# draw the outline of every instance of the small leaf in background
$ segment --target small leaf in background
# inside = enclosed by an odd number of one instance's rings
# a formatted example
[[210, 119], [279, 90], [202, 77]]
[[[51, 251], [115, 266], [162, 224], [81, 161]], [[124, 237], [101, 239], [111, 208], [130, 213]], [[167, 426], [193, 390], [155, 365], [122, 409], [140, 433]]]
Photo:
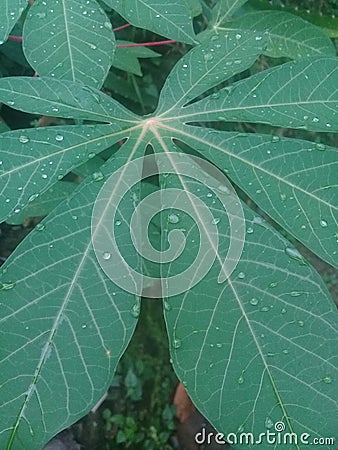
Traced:
[[48, 0], [44, 1], [36, 1], [30, 8], [25, 23], [23, 33], [23, 47], [27, 60], [40, 76], [46, 76], [73, 81], [81, 82], [89, 86], [100, 88], [108, 72], [113, 60], [115, 45], [114, 35], [110, 20], [96, 1], [70, 0]]
[[0, 0], [0, 45], [4, 43], [7, 39], [9, 34], [15, 25], [17, 21], [20, 17], [25, 8], [28, 4], [28, 0]]
[[170, 0], [104, 0], [105, 3], [116, 11], [128, 22], [135, 26], [144, 28], [160, 35], [188, 44], [192, 44], [196, 43], [194, 30], [192, 25], [191, 14], [188, 5], [185, 0], [176, 1]]
[[223, 23], [216, 30], [220, 30], [237, 29], [239, 33], [241, 30], [246, 29], [255, 31], [268, 32], [268, 44], [264, 51], [265, 55], [273, 57], [287, 57], [295, 59], [307, 56], [318, 55], [322, 55], [335, 56], [336, 52], [333, 44], [325, 32], [318, 27], [292, 14], [286, 12], [272, 11], [247, 13], [237, 18], [233, 21]]
[[161, 55], [155, 52], [149, 48], [141, 46], [129, 47], [122, 47], [125, 45], [131, 45], [134, 43], [127, 41], [117, 41], [118, 46], [123, 46], [121, 47], [117, 47], [115, 57], [113, 64], [114, 67], [139, 76], [143, 76], [142, 75], [141, 67], [138, 58], [147, 58], [160, 57]]
[[218, 0], [217, 4], [216, 4], [212, 10], [211, 26], [218, 28], [221, 23], [225, 21], [230, 19], [248, 0]]

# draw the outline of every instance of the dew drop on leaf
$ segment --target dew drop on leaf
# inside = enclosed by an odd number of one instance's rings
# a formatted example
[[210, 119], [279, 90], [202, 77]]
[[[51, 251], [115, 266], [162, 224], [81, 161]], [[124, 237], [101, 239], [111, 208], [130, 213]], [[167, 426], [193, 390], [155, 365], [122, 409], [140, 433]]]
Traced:
[[138, 303], [135, 303], [131, 309], [130, 314], [131, 312], [132, 317], [137, 318], [139, 317], [140, 313], [140, 302], [136, 302]]
[[6, 282], [4, 283], [0, 283], [0, 290], [10, 290], [14, 288], [16, 283], [14, 282]]
[[172, 308], [171, 304], [167, 301], [164, 301], [164, 307], [166, 311], [170, 311]]
[[244, 378], [242, 373], [238, 379], [238, 384], [240, 384], [240, 385], [244, 383]]
[[271, 309], [270, 308], [269, 306], [265, 306], [261, 308], [261, 311], [263, 312], [267, 312]]
[[182, 344], [181, 340], [176, 338], [175, 338], [173, 342], [173, 347], [176, 349], [180, 348]]
[[218, 218], [214, 218], [212, 221], [212, 224], [217, 225], [220, 221], [222, 219]]
[[306, 261], [299, 251], [295, 248], [290, 247], [286, 247], [285, 250], [286, 255], [292, 259], [296, 260], [302, 265], [307, 265], [307, 263]]
[[332, 378], [329, 376], [325, 376], [323, 379], [322, 377], [322, 381], [327, 384], [333, 383], [332, 382]]
[[259, 302], [260, 301], [256, 298], [252, 298], [250, 301], [250, 304], [254, 306], [256, 306]]
[[249, 227], [247, 230], [247, 234], [252, 234], [254, 231], [252, 227]]
[[42, 231], [45, 229], [45, 225], [41, 223], [38, 223], [35, 228], [37, 229], [35, 230]]
[[326, 228], [328, 225], [327, 221], [323, 219], [321, 219], [320, 222], [320, 226], [324, 228]]
[[102, 254], [104, 260], [109, 260], [111, 257], [111, 253], [107, 252], [104, 252], [103, 255]]
[[103, 173], [99, 171], [100, 172], [94, 172], [92, 176], [93, 180], [97, 182], [100, 181], [101, 181], [105, 178], [104, 177]]
[[265, 422], [265, 426], [267, 429], [271, 429], [273, 426], [273, 421], [270, 419], [272, 418], [266, 417]]
[[64, 137], [65, 136], [60, 135], [56, 135], [55, 140], [58, 141], [63, 141]]
[[27, 136], [23, 135], [22, 134], [19, 138], [19, 141], [22, 143], [28, 143], [30, 140]]
[[240, 272], [238, 275], [238, 278], [243, 279], [245, 278], [245, 273], [244, 272]]
[[326, 148], [326, 146], [325, 145], [321, 143], [317, 143], [316, 145], [316, 149], [320, 151], [324, 151]]
[[178, 223], [180, 219], [179, 218], [176, 214], [170, 214], [168, 218], [168, 221], [173, 224], [174, 224]]

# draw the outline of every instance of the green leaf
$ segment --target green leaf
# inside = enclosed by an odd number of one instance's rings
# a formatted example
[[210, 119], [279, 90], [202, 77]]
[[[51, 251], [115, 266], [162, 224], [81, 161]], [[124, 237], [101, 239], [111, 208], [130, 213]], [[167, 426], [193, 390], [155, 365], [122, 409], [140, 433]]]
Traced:
[[103, 1], [117, 12], [128, 22], [137, 27], [143, 28], [171, 39], [190, 44], [196, 43], [195, 35], [192, 24], [191, 16], [187, 2], [183, 0], [179, 1], [181, 2], [162, 0], [105, 0]]
[[192, 17], [196, 17], [200, 15], [202, 12], [202, 8], [201, 1], [199, 0], [187, 0], [187, 4], [188, 6]]
[[46, 216], [54, 209], [74, 191], [77, 186], [77, 184], [69, 182], [60, 181], [53, 186], [45, 192], [37, 197], [32, 201], [22, 210], [18, 213], [11, 216], [6, 220], [7, 223], [13, 225], [19, 225], [23, 224], [26, 218], [31, 217]]
[[46, 77], [42, 78], [22, 77], [7, 77], [0, 80], [0, 101], [11, 107], [35, 114], [59, 117], [93, 120], [104, 122], [113, 122], [132, 123], [138, 120], [138, 117], [129, 111], [120, 104], [98, 90], [74, 82], [63, 80], [58, 80]]
[[40, 76], [49, 76], [61, 79], [80, 82], [97, 88], [101, 87], [112, 63], [115, 45], [114, 34], [108, 17], [96, 1], [86, 2], [82, 0], [47, 0], [42, 2], [37, 0], [30, 8], [26, 18], [23, 33], [23, 47], [27, 60]]
[[36, 198], [38, 194], [44, 192], [75, 167], [119, 140], [129, 133], [119, 131], [112, 125], [101, 125], [93, 126], [87, 125], [85, 126], [76, 126], [29, 129], [0, 134], [0, 162], [1, 202], [2, 206], [0, 220], [4, 220], [14, 212], [19, 213], [21, 209]]
[[[166, 300], [165, 314], [174, 368], [196, 406], [221, 433], [233, 433], [232, 439], [241, 432], [252, 432], [256, 438], [268, 430], [275, 433], [274, 424], [281, 420], [285, 425], [285, 433], [309, 433], [312, 437], [335, 436], [338, 425], [336, 412], [338, 404], [338, 356], [335, 344], [337, 336], [337, 310], [317, 273], [302, 261], [290, 258], [286, 252], [289, 244], [260, 217], [255, 217], [244, 204], [247, 232], [243, 254], [236, 269], [227, 281], [221, 285], [216, 281], [221, 268], [218, 263], [213, 266], [208, 275], [195, 286], [183, 294]], [[220, 255], [224, 258], [230, 243], [229, 227], [226, 214], [215, 206], [212, 199], [207, 197], [208, 190], [200, 186], [199, 195], [219, 219]], [[199, 244], [194, 227], [182, 215], [179, 226], [185, 230], [188, 241], [185, 250], [188, 259]], [[165, 274], [167, 278], [181, 269], [179, 260], [171, 264]], [[246, 441], [234, 448], [253, 449], [255, 445]], [[185, 187], [196, 193], [195, 184], [185, 179]], [[180, 187], [178, 181], [174, 179], [168, 183], [169, 188]], [[282, 448], [301, 448], [297, 445], [290, 444]], [[268, 444], [263, 444], [263, 448], [269, 448]]]
[[338, 189], [336, 181], [338, 170], [337, 149], [320, 144], [299, 140], [252, 134], [244, 134], [224, 132], [197, 127], [176, 126], [170, 130], [173, 138], [183, 140], [209, 160], [225, 170], [231, 180], [255, 200], [256, 204], [286, 230], [323, 259], [338, 268], [337, 234], [338, 226], [338, 209], [337, 205]]
[[4, 43], [7, 40], [8, 36], [27, 5], [29, 0], [0, 0], [0, 45]]
[[331, 132], [338, 132], [338, 91], [337, 87], [338, 65], [338, 58], [319, 57], [317, 58], [305, 58], [296, 62], [291, 62], [275, 68], [263, 71], [245, 80], [240, 81], [218, 92], [213, 98], [209, 97], [185, 108], [183, 114], [178, 117], [182, 120], [191, 122], [204, 121], [243, 121], [257, 123], [262, 123], [289, 128]]
[[208, 41], [190, 51], [186, 56], [179, 61], [169, 75], [161, 92], [159, 106], [155, 113], [158, 115], [176, 110], [182, 106], [200, 95], [236, 74], [241, 72], [250, 67], [261, 53], [266, 39], [260, 34], [254, 33], [250, 31], [244, 32], [239, 39], [237, 33], [230, 31], [229, 33], [211, 36]]
[[[1, 343], [0, 386], [2, 426], [0, 432], [0, 447], [14, 450], [38, 450], [55, 434], [87, 413], [109, 387], [117, 364], [133, 333], [137, 321], [134, 312], [136, 304], [139, 309], [139, 299], [116, 286], [102, 271], [93, 250], [91, 228], [92, 208], [105, 178], [137, 154], [139, 147], [126, 145], [115, 158], [110, 161], [101, 169], [103, 177], [100, 181], [89, 178], [79, 187], [71, 198], [63, 203], [33, 231], [6, 262], [0, 276]], [[124, 204], [125, 214], [134, 212], [135, 203], [129, 199]], [[137, 266], [138, 255], [131, 249], [124, 247]]]
[[259, 31], [264, 32], [268, 32], [268, 45], [264, 52], [267, 56], [276, 57], [288, 57], [294, 59], [307, 56], [316, 56], [322, 55], [335, 56], [336, 53], [335, 48], [328, 36], [319, 28], [304, 20], [290, 13], [275, 11], [264, 11], [264, 15], [260, 12], [248, 13], [231, 22], [227, 22], [219, 26], [216, 30], [226, 30], [230, 29]]
[[215, 7], [214, 7], [212, 11], [212, 15], [211, 24], [217, 27], [223, 22], [227, 20], [233, 16], [235, 12], [243, 6], [249, 0], [219, 0]]
[[127, 41], [117, 41], [119, 47], [117, 47], [114, 61], [113, 66], [117, 68], [142, 77], [141, 67], [138, 58], [147, 58], [160, 57], [161, 55], [155, 52], [148, 48], [140, 46], [130, 47], [123, 47], [125, 45], [129, 45], [134, 43]]

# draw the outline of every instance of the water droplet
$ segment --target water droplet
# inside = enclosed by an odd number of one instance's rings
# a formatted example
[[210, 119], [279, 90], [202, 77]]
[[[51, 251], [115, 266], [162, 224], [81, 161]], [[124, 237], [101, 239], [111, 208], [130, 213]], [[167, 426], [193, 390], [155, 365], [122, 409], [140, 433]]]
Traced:
[[262, 36], [257, 36], [256, 35], [255, 40], [258, 41], [262, 40]]
[[27, 136], [23, 135], [22, 134], [19, 138], [19, 141], [22, 143], [28, 143], [30, 140]]
[[244, 383], [244, 381], [243, 372], [238, 379], [238, 384], [240, 384], [240, 385]]
[[223, 345], [221, 343], [217, 343], [216, 346], [218, 348], [222, 348]]
[[112, 29], [112, 24], [111, 23], [107, 21], [107, 22], [104, 23], [104, 27], [110, 30]]
[[118, 221], [115, 221], [115, 226], [120, 226], [122, 222], [120, 220], [116, 220]]
[[300, 320], [297, 322], [300, 327], [303, 327], [304, 325], [304, 321]]
[[164, 307], [166, 311], [170, 311], [172, 308], [171, 304], [167, 301], [164, 301]]
[[10, 290], [14, 288], [16, 283], [14, 282], [6, 282], [4, 283], [0, 283], [0, 290]]
[[182, 344], [181, 340], [176, 338], [175, 338], [173, 342], [173, 347], [176, 349], [180, 348]]
[[93, 152], [88, 154], [88, 158], [91, 159], [95, 157], [95, 153]]
[[289, 294], [293, 297], [297, 297], [302, 295], [302, 292], [294, 291], [293, 291]]
[[207, 193], [207, 197], [210, 198], [212, 197], [212, 193]]
[[135, 303], [131, 309], [130, 314], [131, 312], [132, 317], [137, 318], [139, 317], [140, 313], [140, 306], [141, 306], [139, 301], [136, 303]]
[[331, 382], [333, 381], [332, 378], [330, 376], [326, 376], [322, 378], [322, 381], [327, 384], [333, 383]]
[[326, 228], [328, 225], [327, 221], [323, 219], [321, 219], [320, 222], [320, 226], [324, 228]]
[[284, 307], [281, 311], [282, 314], [285, 314], [287, 311]]
[[111, 257], [111, 253], [107, 252], [104, 252], [103, 255], [102, 254], [104, 260], [109, 260]]
[[267, 429], [271, 429], [272, 428], [274, 423], [273, 422], [270, 417], [266, 417], [265, 422], [265, 426]]
[[236, 40], [237, 40], [241, 39], [242, 35], [238, 33], [238, 34], [235, 35]]
[[284, 353], [282, 354], [289, 354], [289, 351], [286, 349], [285, 348], [282, 352]]
[[296, 248], [288, 247], [286, 247], [285, 250], [286, 255], [292, 259], [296, 260], [297, 261], [302, 265], [307, 265], [307, 262], [301, 254]]
[[271, 282], [269, 285], [270, 288], [273, 288], [277, 286], [278, 284], [278, 282]]
[[87, 43], [90, 48], [94, 50], [98, 49], [97, 48], [97, 46], [91, 43]]
[[176, 214], [170, 214], [168, 218], [168, 221], [173, 224], [174, 224], [178, 223], [180, 219], [179, 218]]
[[312, 122], [317, 123], [319, 122], [319, 118], [315, 117], [314, 117], [312, 121]]
[[184, 387], [187, 387], [188, 384], [186, 380], [183, 380], [182, 383]]
[[100, 181], [101, 181], [105, 178], [104, 177], [103, 173], [99, 171], [100, 172], [94, 172], [92, 176], [93, 180], [97, 182]]
[[283, 193], [281, 193], [280, 196], [281, 200], [284, 201], [287, 199], [287, 195]]
[[65, 136], [60, 135], [56, 135], [55, 140], [58, 141], [63, 141], [64, 137]]
[[43, 179], [47, 179], [48, 177], [48, 175], [47, 174], [43, 174], [42, 177]]
[[218, 218], [214, 218], [212, 221], [212, 224], [217, 225], [220, 221], [222, 219]]
[[28, 202], [31, 202], [35, 200], [39, 195], [38, 193], [34, 194], [33, 194], [29, 197]]
[[252, 227], [250, 227], [247, 229], [247, 233], [249, 234], [252, 234], [254, 231]]
[[83, 329], [87, 328], [87, 326], [88, 325], [84, 324], [81, 326]]
[[250, 304], [254, 306], [256, 306], [259, 302], [260, 301], [256, 298], [252, 298], [250, 301]]
[[13, 101], [7, 101], [7, 105], [12, 106], [16, 103]]
[[270, 308], [269, 306], [265, 306], [260, 309], [262, 312], [267, 312], [271, 309]]
[[324, 151], [326, 148], [326, 146], [325, 145], [321, 143], [317, 143], [316, 145], [316, 149], [320, 151]]
[[45, 225], [41, 223], [38, 223], [35, 228], [37, 229], [35, 230], [42, 231], [45, 229]]
[[204, 60], [207, 62], [213, 60], [214, 57], [213, 56], [211, 53], [207, 53], [203, 55]]
[[52, 107], [52, 111], [54, 112], [58, 112], [59, 110], [60, 109], [56, 107]]
[[245, 278], [245, 273], [244, 272], [240, 272], [238, 275], [238, 278], [243, 279]]

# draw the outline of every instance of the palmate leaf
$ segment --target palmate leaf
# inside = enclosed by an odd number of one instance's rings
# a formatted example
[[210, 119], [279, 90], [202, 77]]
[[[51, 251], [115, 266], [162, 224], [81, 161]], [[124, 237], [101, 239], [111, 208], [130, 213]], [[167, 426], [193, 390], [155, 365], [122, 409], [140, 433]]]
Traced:
[[192, 25], [191, 14], [186, 0], [179, 1], [181, 2], [162, 0], [104, 0], [105, 3], [117, 12], [128, 22], [135, 26], [143, 28], [171, 39], [190, 44], [196, 43], [194, 30]]
[[[296, 250], [264, 221], [244, 206], [247, 234], [244, 249], [237, 268], [226, 282], [221, 285], [217, 280], [221, 267], [217, 262], [207, 276], [195, 286], [183, 294], [166, 300], [165, 314], [171, 346], [171, 354], [176, 372], [196, 405], [220, 432], [227, 433], [251, 432], [255, 437], [267, 430], [275, 431], [274, 424], [281, 420], [285, 425], [285, 433], [310, 433], [311, 437], [336, 436], [338, 422], [335, 413], [338, 403], [335, 383], [338, 358], [337, 352], [332, 350], [337, 338], [337, 312], [319, 276], [300, 256], [296, 259], [289, 256], [296, 254]], [[229, 224], [227, 214], [219, 208], [209, 188], [184, 178], [185, 188], [198, 194], [208, 206], [216, 218], [220, 237], [219, 256], [224, 260], [230, 244]], [[199, 243], [195, 224], [191, 226], [189, 220], [180, 214], [179, 228], [184, 230], [187, 238], [185, 261], [193, 258]], [[175, 275], [181, 269], [182, 261], [178, 259], [162, 272], [162, 277], [166, 278]], [[166, 188], [183, 188], [179, 179], [166, 179]], [[234, 448], [255, 448], [254, 443], [244, 442]], [[301, 447], [289, 444], [281, 448], [294, 449]], [[263, 438], [263, 448], [270, 448]]]
[[40, 76], [50, 76], [55, 78], [81, 82], [89, 86], [101, 87], [112, 63], [115, 46], [114, 34], [109, 19], [96, 1], [74, 0], [47, 0], [34, 2], [27, 15], [23, 32], [23, 48], [27, 60]]
[[[213, 161], [238, 184], [243, 173], [243, 189], [262, 202], [262, 208], [270, 214], [268, 184], [282, 191], [278, 194], [294, 195], [303, 202], [304, 217], [312, 219], [315, 211], [336, 213], [334, 202], [335, 182], [330, 193], [336, 162], [332, 148], [322, 151], [306, 141], [281, 139], [278, 143], [268, 136], [231, 134], [211, 129], [210, 122], [219, 120], [260, 122], [295, 128], [307, 127], [316, 131], [337, 131], [337, 61], [333, 58], [309, 59], [261, 73], [200, 100], [201, 96], [237, 73], [249, 68], [264, 46], [264, 36], [246, 31], [239, 39], [235, 30], [196, 47], [177, 63], [162, 91], [158, 111], [142, 120], [99, 91], [70, 82], [63, 84], [51, 79], [43, 80], [14, 79], [0, 80], [0, 100], [19, 109], [44, 114], [55, 106], [57, 116], [95, 120], [106, 124], [83, 125], [77, 129], [85, 146], [87, 130], [101, 130], [100, 139], [108, 145], [127, 137], [127, 143], [102, 169], [102, 174], [88, 179], [33, 232], [6, 263], [1, 275], [1, 330], [3, 337], [0, 389], [4, 391], [1, 413], [5, 420], [0, 437], [0, 446], [8, 450], [39, 449], [52, 434], [76, 420], [96, 402], [111, 380], [113, 367], [124, 350], [133, 330], [138, 304], [134, 296], [120, 290], [104, 276], [91, 247], [89, 218], [102, 181], [129, 160], [141, 156], [149, 144], [156, 153], [177, 152], [181, 142]], [[165, 301], [166, 317], [175, 369], [197, 406], [221, 432], [253, 431], [263, 432], [278, 420], [283, 420], [288, 430], [333, 436], [337, 429], [333, 413], [338, 391], [337, 357], [333, 342], [336, 336], [337, 313], [326, 289], [301, 255], [263, 221], [245, 208], [247, 235], [243, 256], [229, 280], [218, 284], [220, 265], [216, 262], [207, 276], [189, 292]], [[187, 238], [186, 252], [175, 262], [163, 268], [162, 276], [178, 272], [182, 264], [189, 265], [198, 242], [197, 230], [186, 217], [180, 216], [167, 229], [179, 228]], [[220, 238], [219, 259], [224, 258], [229, 244], [227, 217], [209, 195], [208, 187], [190, 181], [185, 184], [208, 204], [216, 217]], [[127, 195], [119, 212], [123, 217], [121, 240], [125, 259], [140, 262], [127, 236], [129, 222], [136, 203]], [[333, 261], [332, 240], [319, 229], [314, 239], [309, 234], [310, 222], [306, 222], [306, 244], [315, 247], [320, 241], [322, 254]], [[291, 213], [278, 205], [275, 212], [277, 222], [293, 231]], [[65, 144], [55, 158], [56, 165], [69, 153], [66, 171], [72, 170], [76, 153]], [[181, 177], [163, 176], [162, 189], [182, 185]], [[306, 180], [299, 179], [295, 153], [303, 154]], [[5, 188], [14, 190], [20, 177], [19, 173]], [[14, 132], [16, 153], [20, 155], [18, 132]], [[317, 169], [321, 176], [311, 183], [309, 176]], [[297, 214], [295, 203], [289, 203], [293, 214]], [[2, 165], [10, 164], [7, 153]], [[190, 124], [204, 121], [203, 127]], [[27, 176], [27, 167], [22, 167], [23, 176]], [[0, 141], [1, 152], [8, 149]], [[73, 125], [63, 129], [72, 133]], [[214, 59], [202, 56], [211, 53]]]
[[0, 3], [0, 44], [3, 44], [7, 39], [9, 34], [24, 10], [28, 4], [28, 0], [1, 0]]
[[[139, 301], [134, 295], [124, 292], [105, 276], [97, 261], [92, 245], [91, 223], [92, 207], [106, 176], [137, 155], [138, 146], [125, 145], [116, 158], [101, 168], [102, 177], [85, 181], [77, 190], [74, 196], [62, 204], [28, 236], [7, 262], [1, 274], [0, 284], [1, 332], [1, 374], [0, 386], [2, 426], [0, 432], [0, 448], [28, 450], [39, 449], [58, 431], [87, 413], [109, 387], [115, 368], [133, 333], [139, 308]], [[125, 246], [124, 250], [135, 262], [138, 257], [134, 250]], [[135, 204], [130, 200], [124, 203], [125, 212], [134, 210]], [[30, 269], [34, 260], [34, 270]]]
[[268, 43], [267, 48], [263, 51], [265, 55], [273, 57], [287, 57], [295, 59], [307, 56], [323, 55], [336, 56], [335, 47], [325, 32], [318, 27], [292, 14], [278, 11], [266, 11], [262, 12], [257, 12], [247, 13], [240, 17], [232, 21], [221, 24], [216, 29], [221, 30], [237, 29], [239, 33], [242, 30], [251, 30], [263, 32], [268, 32]]
[[1, 154], [0, 177], [1, 218], [3, 222], [11, 213], [19, 213], [21, 209], [40, 194], [45, 191], [78, 165], [113, 144], [121, 137], [125, 137], [125, 132], [110, 125], [100, 125], [96, 126], [76, 126], [30, 129], [0, 134], [1, 145]]
[[11, 107], [35, 114], [47, 115], [57, 117], [64, 117], [78, 119], [84, 119], [105, 122], [113, 122], [134, 123], [138, 121], [138, 117], [129, 111], [120, 104], [98, 90], [78, 83], [64, 80], [58, 80], [46, 77], [42, 78], [19, 77], [8, 77], [0, 80], [0, 93], [1, 101]]

